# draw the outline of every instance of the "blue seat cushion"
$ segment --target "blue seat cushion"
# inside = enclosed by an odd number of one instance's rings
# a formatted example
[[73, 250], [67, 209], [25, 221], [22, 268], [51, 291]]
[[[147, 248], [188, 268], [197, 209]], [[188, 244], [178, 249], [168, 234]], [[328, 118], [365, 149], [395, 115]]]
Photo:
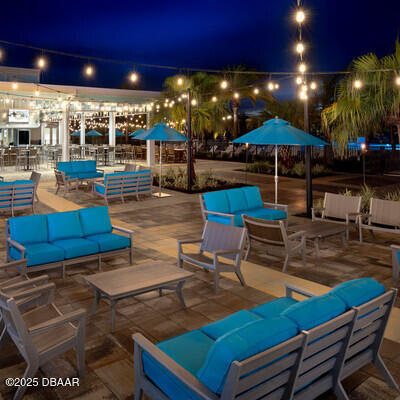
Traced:
[[298, 331], [297, 327], [290, 319], [283, 317], [278, 317], [265, 320], [263, 319], [251, 322], [230, 332], [216, 340], [211, 348], [203, 365], [197, 374], [198, 379], [212, 391], [217, 394], [221, 394], [223, 389], [226, 377], [231, 364], [234, 360], [241, 361], [285, 341], [297, 335]]
[[253, 186], [253, 187], [250, 186], [248, 187], [241, 188], [245, 196], [247, 203], [247, 209], [263, 208], [263, 203], [260, 192], [258, 187]]
[[33, 215], [18, 217], [14, 217], [9, 219], [9, 226], [11, 239], [12, 239], [19, 243], [24, 245], [30, 243], [40, 243], [48, 241], [48, 233], [47, 220], [46, 215], [39, 215]]
[[67, 179], [79, 179], [79, 172], [68, 172], [70, 173], [65, 173]]
[[100, 252], [104, 252], [126, 248], [131, 246], [130, 239], [129, 237], [124, 236], [112, 233], [105, 233], [101, 234], [88, 236], [85, 238], [98, 244]]
[[240, 188], [236, 188], [238, 189], [234, 189], [226, 190], [226, 194], [229, 202], [230, 209], [230, 213], [235, 213], [239, 211], [245, 210], [249, 207], [248, 206], [243, 190]]
[[104, 175], [102, 173], [94, 171], [90, 171], [88, 172], [78, 172], [78, 178], [81, 179], [89, 179], [100, 178]]
[[226, 195], [226, 191], [216, 191], [214, 192], [204, 193], [203, 196], [204, 201], [206, 209], [206, 210], [224, 213], [230, 213], [229, 201]]
[[290, 319], [297, 324], [299, 330], [309, 330], [330, 320], [338, 316], [346, 311], [346, 305], [342, 300], [335, 296], [328, 294], [312, 297], [294, 304], [280, 314]]
[[[199, 330], [192, 331], [157, 344], [160, 349], [190, 373], [196, 375], [204, 362], [210, 349], [215, 342]], [[143, 365], [145, 374], [166, 394], [168, 398], [175, 400], [199, 400], [199, 397], [196, 395], [163, 367], [159, 364], [147, 353], [143, 353]]]
[[211, 221], [227, 225], [231, 225], [231, 218], [217, 215], [214, 215], [208, 214], [207, 219]]
[[242, 310], [220, 320], [207, 325], [200, 328], [200, 330], [212, 339], [216, 340], [220, 337], [235, 329], [243, 326], [250, 322], [259, 320], [262, 318], [249, 311], [245, 310]]
[[290, 297], [282, 297], [265, 303], [252, 309], [251, 312], [256, 314], [265, 319], [276, 317], [280, 316], [282, 312], [294, 304], [298, 303], [298, 301]]
[[74, 238], [70, 239], [59, 240], [52, 242], [53, 245], [58, 247], [62, 249], [64, 253], [64, 258], [69, 259], [97, 253], [99, 252], [99, 248], [96, 242], [81, 238]]
[[[24, 257], [28, 259], [27, 266], [32, 266], [60, 261], [64, 260], [64, 251], [60, 248], [49, 243], [35, 243], [23, 245], [26, 248]], [[17, 249], [11, 246], [10, 252], [10, 256], [15, 260], [21, 259], [21, 252]]]
[[92, 207], [78, 210], [83, 230], [84, 236], [88, 236], [105, 233], [111, 233], [112, 227], [109, 215], [107, 206], [103, 206], [99, 207]]
[[264, 208], [260, 208], [258, 209], [254, 209], [243, 212], [242, 213], [250, 216], [256, 218], [267, 220], [277, 220], [284, 219], [288, 218], [286, 212], [280, 209]]
[[385, 292], [385, 287], [381, 284], [375, 280], [371, 278], [361, 278], [341, 283], [334, 288], [328, 293], [338, 297], [346, 304], [347, 308], [355, 307], [365, 303], [381, 295]]
[[49, 237], [49, 241], [52, 242], [59, 240], [74, 238], [79, 238], [84, 236], [79, 216], [78, 211], [68, 211], [66, 212], [62, 212], [47, 214], [47, 218]]

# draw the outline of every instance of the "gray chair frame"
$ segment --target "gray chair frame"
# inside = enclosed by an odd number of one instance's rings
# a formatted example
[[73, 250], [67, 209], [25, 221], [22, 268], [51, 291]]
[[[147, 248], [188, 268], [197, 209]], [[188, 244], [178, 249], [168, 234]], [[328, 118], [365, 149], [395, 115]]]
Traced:
[[[47, 362], [73, 348], [76, 350], [79, 376], [83, 378], [85, 374], [85, 329], [86, 309], [80, 309], [64, 314], [54, 305], [54, 284], [46, 284], [22, 292], [11, 297], [0, 290], [0, 308], [8, 334], [27, 363], [27, 367], [22, 378], [34, 378], [39, 368]], [[37, 306], [22, 314], [17, 302], [32, 296], [37, 296]], [[61, 335], [61, 330], [66, 337], [50, 346], [45, 345], [49, 339], [46, 333], [54, 331], [54, 335]], [[28, 385], [20, 385], [14, 396], [14, 400], [22, 399]], [[47, 317], [50, 313], [57, 316]]]
[[391, 245], [392, 255], [392, 278], [393, 284], [397, 286], [399, 281], [400, 267], [399, 259], [398, 258], [398, 254], [400, 251], [400, 246], [398, 245]]
[[[204, 199], [202, 194], [199, 195], [201, 211], [204, 223], [207, 219], [208, 215], [213, 215], [226, 217], [230, 218], [230, 222], [233, 227], [234, 225], [234, 214], [211, 211], [207, 210], [205, 204]], [[280, 209], [286, 212], [287, 217], [288, 217], [288, 205], [279, 204], [277, 203], [263, 202], [264, 209], [265, 208], [276, 209]], [[287, 218], [284, 221], [287, 227]], [[247, 211], [242, 212], [245, 214], [246, 212]]]
[[360, 213], [359, 224], [359, 241], [363, 243], [363, 229], [368, 229], [374, 239], [374, 231], [378, 231], [390, 233], [400, 234], [400, 202], [380, 199], [371, 198], [370, 201], [369, 213]]
[[[346, 226], [346, 239], [349, 240], [349, 231], [352, 226], [358, 229], [361, 204], [361, 196], [349, 196], [325, 192], [323, 207], [312, 207], [312, 221], [319, 221], [343, 224]], [[321, 212], [321, 217], [317, 216], [316, 212]]]
[[63, 197], [64, 195], [64, 197], [73, 189], [78, 190], [79, 188], [79, 180], [77, 179], [71, 179], [67, 178], [64, 172], [55, 170], [54, 169], [56, 181], [56, 196], [63, 187], [64, 191]]
[[37, 195], [37, 190], [39, 185], [41, 174], [35, 171], [32, 171], [30, 178], [31, 181], [32, 179], [35, 183], [35, 198], [37, 202], [39, 202], [38, 193]]
[[[183, 261], [203, 268], [208, 271], [209, 270], [214, 271], [214, 284], [215, 292], [217, 292], [219, 284], [219, 276], [221, 272], [235, 272], [242, 286], [246, 285], [241, 270], [241, 262], [244, 248], [246, 232], [244, 228], [234, 227], [213, 222], [214, 221], [206, 221], [201, 239], [191, 240], [178, 240], [178, 267], [183, 268]], [[198, 253], [185, 253], [183, 250], [183, 244], [195, 244], [199, 244]], [[229, 263], [221, 260], [221, 258], [230, 261]], [[203, 253], [205, 252], [211, 255], [209, 256]]]
[[5, 186], [1, 186], [1, 203], [6, 207], [1, 207], [0, 211], [4, 211], [11, 210], [11, 215], [14, 216], [14, 210], [23, 210], [30, 209], [34, 214], [34, 207], [35, 183], [28, 183], [26, 184], [20, 184], [16, 185], [12, 184]]
[[[372, 361], [389, 384], [398, 391], [398, 386], [383, 362], [379, 352], [387, 322], [397, 293], [396, 289], [392, 289], [377, 298], [359, 307], [354, 308], [327, 322], [307, 331], [303, 331], [295, 337], [245, 360], [232, 362], [221, 397], [214, 394], [201, 382], [138, 332], [132, 336], [135, 344], [134, 356], [135, 378], [135, 399], [141, 399], [144, 393], [152, 399], [169, 399], [145, 373], [142, 360], [143, 351], [147, 353], [171, 374], [200, 398], [206, 400], [231, 400], [235, 399], [250, 400], [261, 398], [266, 400], [281, 399], [311, 400], [332, 389], [339, 400], [347, 400], [348, 396], [341, 383], [343, 379]], [[286, 285], [286, 296], [291, 297], [295, 294], [312, 298], [312, 293], [291, 285]]]
[[[28, 267], [29, 272], [34, 272], [57, 268], [61, 268], [62, 278], [65, 278], [66, 267], [72, 265], [90, 261], [97, 260], [98, 264], [98, 270], [101, 271], [101, 261], [112, 256], [128, 253], [131, 266], [133, 263], [133, 231], [119, 226], [112, 225], [112, 232], [116, 231], [120, 233], [123, 233], [129, 236], [131, 245], [127, 248], [115, 250], [68, 259], [62, 261], [43, 264]], [[25, 259], [25, 254], [26, 248], [21, 244], [11, 239], [10, 235], [8, 218], [6, 221], [6, 255], [7, 263], [14, 261], [16, 261], [10, 257], [10, 250], [11, 246], [16, 247], [21, 253], [21, 259]]]
[[247, 260], [252, 248], [256, 248], [271, 254], [277, 253], [285, 255], [285, 259], [282, 271], [286, 272], [290, 259], [294, 255], [301, 254], [303, 267], [306, 267], [306, 233], [303, 231], [298, 232], [288, 235], [286, 229], [285, 222], [281, 220], [264, 220], [251, 217], [243, 213], [243, 222], [246, 229], [247, 244], [247, 248], [244, 259]]

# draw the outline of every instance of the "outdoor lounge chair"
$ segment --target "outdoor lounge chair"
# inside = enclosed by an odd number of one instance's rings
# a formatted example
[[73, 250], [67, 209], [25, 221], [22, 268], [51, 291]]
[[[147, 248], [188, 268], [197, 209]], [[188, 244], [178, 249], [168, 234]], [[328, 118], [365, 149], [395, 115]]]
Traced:
[[[346, 225], [346, 239], [349, 240], [349, 230], [351, 226], [358, 227], [358, 222], [360, 213], [361, 201], [361, 196], [349, 196], [340, 194], [336, 194], [325, 192], [324, 204], [322, 208], [316, 207], [312, 208], [312, 221], [320, 221], [338, 223]], [[316, 212], [321, 212], [321, 217], [317, 216]]]
[[[384, 286], [370, 278], [362, 278], [340, 284], [324, 295], [316, 296], [308, 291], [286, 284], [286, 296], [268, 302], [249, 310], [242, 310], [218, 321], [154, 345], [140, 333], [132, 335], [135, 343], [134, 358], [135, 375], [134, 379], [135, 399], [142, 399], [143, 392], [153, 400], [201, 399], [214, 400], [253, 399], [274, 400], [312, 400], [332, 389], [339, 400], [349, 399], [342, 385], [342, 380], [372, 362], [393, 389], [400, 389], [385, 365], [379, 353], [387, 323], [397, 294], [395, 289], [385, 290]], [[294, 296], [306, 296], [305, 300], [298, 301]]]
[[400, 201], [393, 201], [371, 198], [369, 212], [368, 214], [360, 214], [359, 223], [359, 238], [360, 242], [363, 242], [363, 229], [368, 229], [374, 238], [374, 231], [379, 231], [383, 232], [400, 234]]
[[[214, 284], [215, 292], [217, 292], [219, 284], [219, 274], [222, 272], [235, 272], [241, 284], [245, 287], [245, 280], [240, 270], [245, 238], [245, 229], [221, 224], [210, 221], [206, 221], [201, 239], [193, 240], [186, 240], [178, 241], [178, 266], [182, 268], [184, 261], [208, 270], [214, 271]], [[197, 253], [188, 253], [183, 251], [183, 244], [193, 244], [196, 243], [200, 244]]]
[[59, 190], [63, 188], [64, 190], [64, 196], [69, 193], [72, 189], [78, 190], [79, 188], [79, 180], [77, 179], [73, 179], [67, 178], [64, 172], [58, 171], [55, 170], [56, 186], [56, 194], [58, 194]]
[[[85, 336], [85, 309], [79, 309], [65, 314], [61, 313], [54, 303], [54, 284], [47, 284], [10, 296], [0, 290], [0, 307], [8, 333], [28, 365], [22, 378], [28, 379], [35, 377], [39, 367], [74, 347], [77, 354], [79, 376], [83, 378], [85, 371], [85, 352], [84, 348]], [[17, 302], [32, 296], [40, 296], [40, 301], [38, 306], [22, 314]], [[28, 385], [20, 385], [14, 396], [14, 400], [22, 399]]]
[[271, 254], [277, 253], [286, 255], [282, 271], [285, 272], [289, 263], [290, 257], [297, 254], [301, 254], [302, 258], [303, 267], [306, 267], [306, 241], [305, 232], [301, 231], [288, 235], [286, 229], [285, 224], [282, 220], [276, 221], [269, 221], [250, 217], [244, 214], [242, 217], [246, 229], [247, 239], [247, 250], [245, 254], [245, 260], [247, 260], [252, 248], [257, 248]]

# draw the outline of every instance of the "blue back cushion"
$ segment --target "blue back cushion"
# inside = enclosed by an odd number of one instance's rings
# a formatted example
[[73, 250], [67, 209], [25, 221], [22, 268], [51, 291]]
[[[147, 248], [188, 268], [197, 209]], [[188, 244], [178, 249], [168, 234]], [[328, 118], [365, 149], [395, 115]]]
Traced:
[[354, 306], [358, 306], [367, 302], [381, 295], [385, 292], [385, 287], [381, 284], [375, 280], [371, 278], [361, 278], [359, 279], [353, 280], [341, 283], [332, 289], [329, 294], [336, 296], [342, 300], [346, 305], [348, 309]]
[[238, 211], [247, 210], [248, 206], [243, 190], [240, 188], [236, 189], [231, 189], [226, 191], [226, 195], [227, 195], [230, 207], [230, 213], [234, 213]]
[[84, 166], [85, 161], [72, 161], [71, 164], [71, 168], [72, 172], [82, 172], [84, 167], [83, 164]]
[[243, 192], [245, 196], [248, 205], [248, 209], [261, 208], [263, 207], [263, 203], [260, 192], [258, 187], [245, 187], [241, 189]]
[[241, 361], [285, 341], [297, 335], [298, 330], [295, 324], [287, 318], [280, 317], [270, 319], [251, 322], [240, 328], [234, 330], [219, 338], [214, 344], [209, 351], [205, 362], [197, 374], [198, 379], [212, 391], [217, 394], [221, 394], [231, 363], [236, 360]]
[[281, 316], [285, 316], [294, 322], [298, 326], [299, 330], [309, 330], [330, 320], [338, 316], [346, 311], [346, 306], [344, 302], [337, 297], [326, 293], [325, 295], [313, 297], [299, 302], [291, 306], [282, 312]]
[[72, 167], [71, 162], [58, 162], [57, 165], [57, 169], [62, 172], [67, 173], [73, 172], [72, 171]]
[[97, 235], [95, 234], [109, 233], [112, 231], [112, 227], [109, 215], [107, 206], [103, 206], [99, 207], [94, 207], [82, 209], [79, 210], [79, 215], [83, 231], [84, 236]]
[[204, 326], [200, 328], [201, 331], [214, 340], [216, 340], [220, 337], [233, 330], [234, 329], [241, 327], [252, 321], [260, 320], [262, 318], [249, 311], [245, 310], [242, 310], [220, 320]]
[[31, 244], [44, 242], [48, 242], [48, 233], [47, 220], [46, 215], [42, 215], [34, 215], [10, 218], [9, 223], [10, 235], [12, 239], [22, 244]]
[[283, 311], [284, 311], [294, 304], [296, 304], [298, 301], [290, 297], [283, 297], [270, 301], [251, 309], [251, 312], [256, 314], [264, 318], [270, 318], [280, 316]]
[[217, 191], [213, 192], [205, 193], [203, 195], [206, 210], [224, 213], [230, 213], [229, 201], [226, 195], [226, 191]]
[[95, 172], [96, 170], [96, 161], [94, 160], [90, 160], [86, 161], [83, 161], [82, 170], [84, 172]]
[[62, 212], [47, 214], [47, 219], [49, 235], [49, 241], [51, 242], [59, 240], [74, 238], [78, 238], [83, 237], [83, 233], [80, 221], [78, 211], [69, 211], [67, 212]]

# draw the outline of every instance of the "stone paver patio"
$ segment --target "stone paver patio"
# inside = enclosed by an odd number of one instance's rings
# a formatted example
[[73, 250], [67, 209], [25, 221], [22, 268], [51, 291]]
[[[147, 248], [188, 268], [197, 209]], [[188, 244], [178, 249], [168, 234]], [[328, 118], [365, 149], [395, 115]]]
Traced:
[[[323, 244], [319, 261], [314, 259], [311, 250], [307, 260], [307, 268], [302, 268], [300, 258], [295, 258], [289, 266], [287, 274], [281, 274], [282, 260], [268, 258], [260, 252], [254, 252], [243, 266], [243, 272], [249, 286], [243, 289], [231, 273], [221, 279], [221, 290], [216, 296], [213, 291], [212, 274], [188, 267], [196, 276], [184, 285], [184, 295], [188, 310], [182, 310], [178, 299], [173, 292], [160, 297], [154, 292], [121, 301], [117, 306], [115, 334], [110, 333], [111, 312], [107, 303], [102, 299], [95, 315], [87, 318], [86, 356], [87, 374], [79, 388], [32, 389], [27, 392], [26, 399], [133, 399], [133, 348], [132, 333], [141, 332], [153, 342], [158, 342], [219, 319], [241, 309], [250, 308], [283, 294], [285, 281], [322, 293], [332, 286], [340, 282], [364, 276], [373, 276], [387, 287], [391, 287], [391, 255], [388, 244], [400, 242], [395, 236], [378, 234], [376, 244], [366, 235], [367, 242], [362, 245], [358, 244], [356, 232], [352, 232], [348, 248], [343, 248], [340, 239], [329, 239]], [[198, 196], [172, 192], [170, 198], [126, 202], [114, 201], [110, 203], [110, 215], [117, 224], [129, 227], [135, 231], [135, 263], [142, 263], [153, 260], [176, 262], [176, 239], [195, 238], [201, 234], [202, 226]], [[62, 311], [70, 311], [82, 307], [90, 310], [93, 300], [93, 292], [84, 282], [83, 277], [98, 270], [95, 262], [68, 268], [66, 280], [62, 280], [56, 271], [50, 273], [51, 279], [56, 285], [56, 303]], [[102, 200], [84, 191], [69, 194], [66, 198], [55, 196], [54, 178], [51, 171], [45, 173], [39, 191], [40, 202], [35, 212], [61, 211], [104, 204]], [[391, 399], [400, 398], [398, 393], [389, 388], [373, 366], [369, 366], [346, 379], [345, 386], [352, 399]], [[398, 299], [383, 346], [383, 355], [395, 379], [400, 383], [400, 312]], [[0, 399], [12, 398], [12, 390], [4, 386], [4, 378], [21, 376], [26, 365], [12, 343], [8, 341], [1, 350], [0, 367]], [[304, 180], [281, 178], [279, 202], [289, 204], [290, 214], [296, 214], [304, 211]], [[69, 352], [50, 363], [40, 372], [45, 376], [76, 376], [76, 361], [74, 352]], [[217, 175], [244, 181], [244, 173], [235, 171], [242, 165], [234, 163], [200, 161], [196, 167], [200, 170], [212, 169]], [[259, 184], [264, 200], [271, 201], [273, 197], [273, 177], [248, 174], [248, 184]], [[124, 257], [114, 257], [103, 263], [103, 271], [127, 266], [128, 260]], [[328, 177], [316, 180], [318, 184], [338, 188], [337, 178]], [[4, 220], [9, 216], [2, 214], [0, 225], [0, 235], [4, 236]], [[3, 240], [0, 244], [0, 258], [5, 260], [5, 245]], [[291, 217], [291, 223], [304, 222], [303, 218]], [[323, 399], [335, 398], [328, 392]], [[315, 196], [323, 194], [316, 191]]]

